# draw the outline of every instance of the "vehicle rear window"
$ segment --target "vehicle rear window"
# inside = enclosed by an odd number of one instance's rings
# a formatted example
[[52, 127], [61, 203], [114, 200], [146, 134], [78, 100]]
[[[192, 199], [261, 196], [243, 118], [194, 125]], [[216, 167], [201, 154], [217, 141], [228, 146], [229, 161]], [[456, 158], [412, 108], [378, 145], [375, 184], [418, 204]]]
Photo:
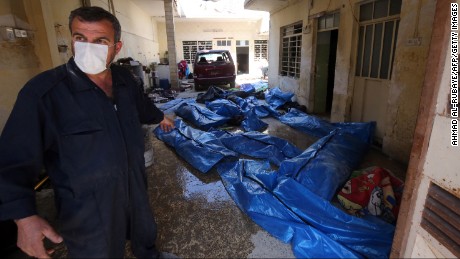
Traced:
[[228, 54], [225, 52], [221, 53], [202, 53], [197, 55], [197, 62], [200, 63], [207, 63], [224, 62], [229, 63], [230, 61]]

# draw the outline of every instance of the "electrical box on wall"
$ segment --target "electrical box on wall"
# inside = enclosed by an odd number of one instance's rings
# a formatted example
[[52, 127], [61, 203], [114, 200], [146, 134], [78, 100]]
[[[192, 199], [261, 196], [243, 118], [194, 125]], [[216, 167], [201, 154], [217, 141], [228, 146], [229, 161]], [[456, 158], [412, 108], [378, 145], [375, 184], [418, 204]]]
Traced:
[[23, 29], [19, 29], [10, 27], [0, 26], [0, 41], [14, 41], [18, 38], [33, 38], [33, 31], [31, 35], [28, 31], [27, 31]]
[[27, 38], [27, 31], [19, 29], [14, 29], [15, 35], [18, 38]]
[[15, 38], [15, 33], [13, 28], [9, 27], [0, 27], [0, 39], [4, 41], [14, 41], [16, 37]]

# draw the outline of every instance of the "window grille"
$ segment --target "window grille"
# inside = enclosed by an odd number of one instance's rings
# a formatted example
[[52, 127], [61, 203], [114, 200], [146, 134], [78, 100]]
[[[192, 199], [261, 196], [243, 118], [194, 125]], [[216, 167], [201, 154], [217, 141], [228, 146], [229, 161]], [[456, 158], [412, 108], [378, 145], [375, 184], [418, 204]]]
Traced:
[[301, 52], [302, 34], [302, 22], [299, 22], [292, 25], [286, 26], [281, 28], [281, 41], [282, 39], [281, 48], [281, 56], [280, 75], [284, 76], [288, 76], [296, 78], [300, 77]]
[[193, 63], [196, 55], [197, 51], [202, 50], [211, 50], [212, 48], [212, 41], [184, 41], [182, 42], [183, 48], [183, 59], [187, 61], [188, 65], [189, 64]]
[[254, 61], [258, 61], [262, 59], [264, 59], [268, 61], [268, 40], [255, 40], [254, 43]]

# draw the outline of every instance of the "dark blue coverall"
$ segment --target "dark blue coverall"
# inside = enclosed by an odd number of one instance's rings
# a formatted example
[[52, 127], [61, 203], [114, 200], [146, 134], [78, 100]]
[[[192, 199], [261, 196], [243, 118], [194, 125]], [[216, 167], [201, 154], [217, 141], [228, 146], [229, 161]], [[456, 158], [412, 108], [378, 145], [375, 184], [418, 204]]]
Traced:
[[58, 213], [58, 231], [63, 237], [71, 257], [85, 258], [90, 257], [107, 258], [124, 257], [125, 239], [131, 239], [134, 256], [140, 258], [158, 257], [159, 253], [155, 248], [156, 226], [148, 199], [144, 160], [144, 136], [140, 123], [159, 123], [165, 116], [143, 93], [128, 70], [112, 64], [113, 101], [79, 69], [71, 57], [68, 63], [42, 73], [30, 80], [20, 92], [11, 114], [0, 138], [0, 220], [17, 219], [36, 214], [34, 188], [41, 170], [45, 168], [55, 191], [55, 200]]

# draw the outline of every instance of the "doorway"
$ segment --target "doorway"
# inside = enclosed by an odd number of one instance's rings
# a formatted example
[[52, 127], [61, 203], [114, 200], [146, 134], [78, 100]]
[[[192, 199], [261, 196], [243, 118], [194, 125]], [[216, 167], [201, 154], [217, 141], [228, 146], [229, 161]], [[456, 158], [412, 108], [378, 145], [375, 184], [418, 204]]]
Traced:
[[237, 63], [237, 74], [248, 74], [249, 72], [249, 46], [245, 46], [243, 47], [236, 47]]
[[320, 114], [328, 116], [329, 117], [332, 107], [333, 94], [335, 74], [336, 54], [337, 50], [338, 30], [336, 29], [318, 32], [317, 37], [315, 73], [314, 103], [313, 113]]

